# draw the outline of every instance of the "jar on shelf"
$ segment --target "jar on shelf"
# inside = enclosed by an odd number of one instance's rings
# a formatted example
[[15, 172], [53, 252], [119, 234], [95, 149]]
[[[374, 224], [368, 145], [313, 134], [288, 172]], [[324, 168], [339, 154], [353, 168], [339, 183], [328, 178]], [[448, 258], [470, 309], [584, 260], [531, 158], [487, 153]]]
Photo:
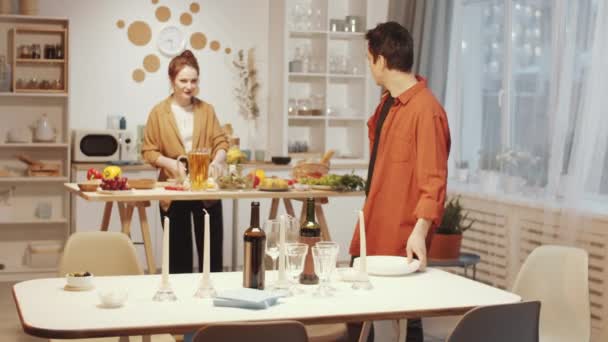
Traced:
[[299, 99], [297, 103], [298, 103], [297, 106], [298, 110], [297, 111], [297, 115], [304, 116], [312, 115], [311, 114], [311, 108], [312, 104], [310, 99], [306, 98], [302, 99]]
[[19, 58], [26, 59], [32, 58], [31, 57], [31, 47], [28, 45], [20, 45], [18, 49], [18, 54]]
[[41, 57], [41, 48], [40, 44], [32, 44], [31, 49], [31, 58], [34, 59], [40, 59]]
[[55, 59], [56, 57], [56, 46], [51, 44], [45, 44], [44, 47], [44, 58], [47, 59]]
[[63, 46], [60, 44], [56, 44], [55, 47], [55, 58], [58, 59], [64, 59], [64, 55]]
[[288, 103], [288, 115], [291, 116], [295, 116], [297, 113], [297, 101], [293, 98], [289, 98]]

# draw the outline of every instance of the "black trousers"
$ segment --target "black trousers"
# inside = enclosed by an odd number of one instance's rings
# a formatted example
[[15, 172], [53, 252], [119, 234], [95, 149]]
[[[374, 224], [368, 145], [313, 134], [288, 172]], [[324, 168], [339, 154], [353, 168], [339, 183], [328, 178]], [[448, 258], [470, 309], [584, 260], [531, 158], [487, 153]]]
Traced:
[[[422, 321], [420, 318], [407, 319], [407, 329], [406, 327], [407, 334], [405, 342], [423, 342], [424, 340]], [[356, 323], [348, 323], [347, 325], [349, 340], [352, 341], [358, 341], [360, 334], [362, 328], [363, 322], [358, 322]], [[374, 342], [374, 328], [372, 324], [367, 340], [367, 342]], [[353, 267], [354, 256], [351, 256], [350, 266]]]
[[[223, 268], [223, 227], [222, 206], [221, 201], [204, 202], [202, 201], [172, 201], [168, 211], [160, 210], [161, 214], [161, 222], [164, 222], [164, 217], [168, 216], [170, 220], [169, 245], [169, 273], [193, 273], [193, 264], [192, 221], [191, 216], [194, 220], [194, 230], [195, 240], [198, 258], [198, 266], [199, 272], [202, 272], [203, 259], [203, 245], [204, 215], [203, 208], [206, 209], [210, 216], [210, 264], [211, 272], [221, 272]], [[208, 208], [205, 203], [209, 204]]]

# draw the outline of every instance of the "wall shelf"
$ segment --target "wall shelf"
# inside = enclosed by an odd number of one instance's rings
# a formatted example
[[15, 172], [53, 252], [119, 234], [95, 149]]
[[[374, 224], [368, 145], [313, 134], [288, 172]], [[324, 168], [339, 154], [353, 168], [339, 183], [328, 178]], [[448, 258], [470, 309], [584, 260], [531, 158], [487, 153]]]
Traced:
[[23, 63], [24, 64], [65, 64], [65, 60], [63, 59], [39, 59], [23, 58], [19, 58], [15, 61], [19, 64]]
[[49, 93], [35, 92], [37, 93], [31, 92], [26, 91], [28, 90], [22, 90], [19, 92], [0, 92], [0, 97], [50, 97], [61, 98], [65, 98], [69, 97], [67, 92]]
[[70, 144], [64, 143], [3, 143], [1, 144], [0, 145], [0, 149], [20, 148], [23, 149], [27, 148], [27, 149], [50, 148], [68, 148]]
[[27, 183], [31, 182], [36, 183], [44, 183], [46, 182], [51, 183], [55, 182], [64, 183], [68, 182], [68, 177], [44, 177], [0, 177], [0, 183], [12, 183], [10, 182], [19, 183]]

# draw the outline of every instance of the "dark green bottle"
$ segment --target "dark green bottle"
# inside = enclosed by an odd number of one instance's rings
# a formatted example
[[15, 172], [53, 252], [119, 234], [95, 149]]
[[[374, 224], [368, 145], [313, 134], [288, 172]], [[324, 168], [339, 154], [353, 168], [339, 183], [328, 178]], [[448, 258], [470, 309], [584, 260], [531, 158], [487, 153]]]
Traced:
[[259, 289], [264, 289], [265, 283], [265, 266], [264, 262], [265, 252], [265, 244], [266, 238], [264, 230], [260, 227], [259, 202], [252, 202], [251, 207], [251, 222], [249, 227], [244, 233], [244, 253], [243, 276], [243, 287]]
[[308, 198], [306, 204], [306, 219], [300, 227], [300, 242], [308, 244], [309, 247], [305, 262], [304, 268], [299, 280], [301, 284], [316, 284], [320, 281], [318, 277], [315, 273], [312, 252], [312, 247], [321, 240], [321, 227], [315, 220], [315, 202], [314, 198]]

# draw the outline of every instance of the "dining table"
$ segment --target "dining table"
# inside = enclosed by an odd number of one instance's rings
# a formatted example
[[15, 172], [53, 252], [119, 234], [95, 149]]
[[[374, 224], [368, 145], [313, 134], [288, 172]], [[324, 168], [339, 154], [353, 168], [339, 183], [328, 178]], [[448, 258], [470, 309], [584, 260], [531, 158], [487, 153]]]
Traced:
[[[237, 237], [239, 226], [238, 214], [239, 208], [239, 200], [248, 199], [272, 199], [269, 220], [276, 217], [280, 201], [282, 200], [289, 215], [296, 217], [291, 200], [301, 200], [312, 197], [316, 199], [315, 213], [321, 227], [321, 232], [323, 240], [331, 240], [330, 232], [325, 217], [322, 204], [327, 202], [328, 198], [339, 197], [360, 197], [366, 194], [362, 191], [337, 191], [326, 189], [309, 189], [301, 191], [290, 189], [278, 189], [281, 191], [267, 191], [256, 189], [222, 189], [211, 191], [181, 191], [168, 189], [165, 183], [158, 182], [156, 187], [149, 189], [133, 189], [126, 191], [82, 191], [76, 183], [65, 183], [64, 186], [67, 191], [87, 201], [94, 202], [104, 202], [105, 204], [100, 226], [100, 231], [108, 231], [113, 205], [117, 206], [121, 224], [121, 231], [130, 236], [133, 213], [137, 210], [146, 258], [149, 273], [156, 273], [156, 266], [153, 253], [150, 232], [150, 228], [146, 212], [146, 208], [150, 206], [152, 201], [158, 201], [221, 200], [225, 199], [232, 200], [232, 236]], [[232, 270], [237, 270], [237, 239], [233, 238], [231, 242]], [[303, 211], [305, 206], [301, 206]]]
[[[94, 288], [86, 291], [66, 291], [66, 278], [33, 279], [15, 284], [12, 290], [18, 314], [24, 331], [28, 334], [39, 337], [69, 339], [120, 336], [163, 334], [184, 334], [214, 323], [294, 320], [307, 324], [365, 322], [363, 331], [367, 332], [371, 321], [382, 320], [403, 321], [408, 318], [431, 317], [463, 314], [475, 307], [519, 302], [521, 298], [515, 294], [435, 268], [400, 276], [370, 276], [372, 290], [355, 290], [343, 275], [352, 268], [337, 268], [330, 285], [335, 289], [331, 296], [319, 296], [315, 294], [316, 285], [302, 285], [304, 293], [278, 299], [277, 304], [261, 310], [214, 306], [213, 299], [194, 298], [194, 294], [200, 282], [201, 274], [171, 274], [168, 281], [177, 297], [176, 301], [158, 302], [151, 300], [161, 281], [160, 275], [113, 276], [95, 277], [93, 281]], [[242, 272], [211, 273], [211, 280], [218, 294], [242, 287]], [[127, 298], [123, 305], [117, 308], [106, 308], [101, 304], [99, 294], [103, 291], [127, 291]], [[276, 271], [267, 271], [266, 276], [269, 282], [276, 278]]]

